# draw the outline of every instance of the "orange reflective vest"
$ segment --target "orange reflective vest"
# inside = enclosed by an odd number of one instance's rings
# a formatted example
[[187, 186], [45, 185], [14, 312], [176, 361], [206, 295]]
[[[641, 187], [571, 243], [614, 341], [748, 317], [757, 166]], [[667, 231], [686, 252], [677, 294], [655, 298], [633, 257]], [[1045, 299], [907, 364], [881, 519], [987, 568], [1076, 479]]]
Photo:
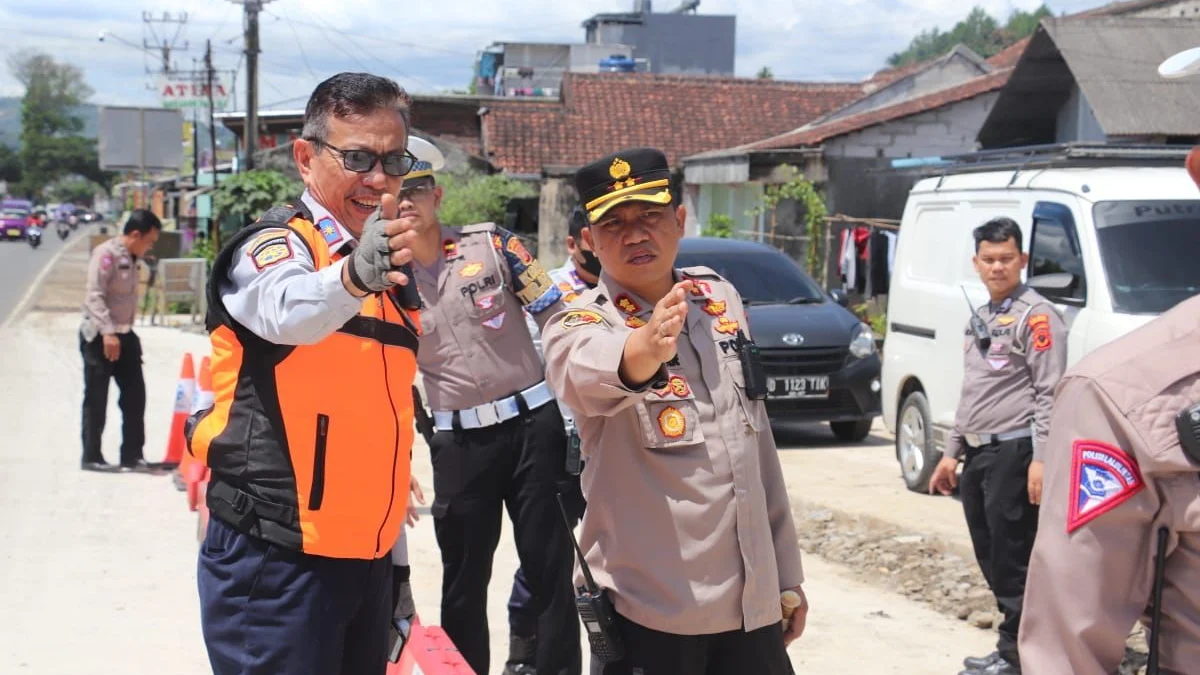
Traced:
[[238, 324], [225, 312], [218, 289], [244, 242], [268, 227], [288, 227], [306, 243], [318, 270], [337, 261], [306, 209], [289, 207], [270, 210], [259, 222], [234, 235], [215, 260], [208, 291], [213, 407], [194, 415], [188, 429], [189, 451], [212, 470], [206, 501], [212, 514], [247, 534], [305, 553], [336, 558], [375, 559], [389, 553], [404, 524], [409, 489], [411, 449], [414, 437], [412, 387], [415, 376], [420, 314], [414, 309], [404, 309], [390, 293], [368, 295], [359, 314], [318, 344], [295, 346], [269, 343]]

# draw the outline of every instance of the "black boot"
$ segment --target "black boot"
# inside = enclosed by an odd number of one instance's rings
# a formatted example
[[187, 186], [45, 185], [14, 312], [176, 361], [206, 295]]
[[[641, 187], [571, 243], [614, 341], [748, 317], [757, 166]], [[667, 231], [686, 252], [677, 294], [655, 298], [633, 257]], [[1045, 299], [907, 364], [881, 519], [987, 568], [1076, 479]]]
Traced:
[[997, 650], [988, 655], [983, 657], [968, 657], [963, 660], [963, 666], [969, 670], [980, 670], [988, 667], [997, 661], [1001, 658]]
[[510, 635], [510, 653], [504, 669], [502, 675], [537, 675], [536, 667], [537, 641], [537, 636], [526, 636]]

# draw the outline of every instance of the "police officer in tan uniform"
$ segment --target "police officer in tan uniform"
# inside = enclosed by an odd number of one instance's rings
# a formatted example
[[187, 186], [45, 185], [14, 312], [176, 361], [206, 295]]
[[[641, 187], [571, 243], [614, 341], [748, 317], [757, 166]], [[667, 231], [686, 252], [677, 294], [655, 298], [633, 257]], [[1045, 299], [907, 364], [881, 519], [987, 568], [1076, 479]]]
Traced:
[[802, 606], [784, 629], [780, 599], [782, 590], [802, 591], [801, 556], [788, 498], [765, 407], [742, 369], [753, 350], [742, 304], [733, 286], [707, 268], [675, 269], [673, 265], [687, 214], [673, 204], [666, 157], [656, 149], [636, 147], [596, 161], [578, 171], [575, 182], [592, 224], [583, 237], [603, 263], [598, 287], [583, 293], [572, 307], [555, 315], [544, 329], [548, 376], [557, 395], [574, 413], [587, 459], [581, 480], [587, 501], [579, 541], [597, 582], [613, 599], [625, 658], [604, 665], [593, 655], [592, 673], [634, 675], [774, 674], [790, 672], [784, 646], [802, 633], [808, 607]]
[[[1026, 604], [1020, 632], [1020, 654], [1025, 671], [1032, 675], [1109, 675], [1121, 665], [1127, 635], [1137, 619], [1150, 628], [1150, 674], [1182, 675], [1200, 672], [1200, 407], [1200, 297], [1192, 297], [1142, 327], [1088, 354], [1067, 372], [1057, 389], [1045, 459], [1045, 486], [1038, 533], [1030, 563]], [[1187, 164], [1194, 181], [1200, 186], [1200, 146], [1190, 152]]]
[[[145, 437], [144, 416], [146, 397], [142, 368], [141, 344], [133, 329], [137, 303], [138, 275], [137, 263], [156, 243], [162, 228], [160, 220], [151, 211], [140, 209], [132, 212], [124, 226], [122, 235], [110, 239], [93, 249], [89, 263], [83, 321], [78, 334], [84, 372], [84, 397], [82, 409], [82, 469], [93, 471], [144, 471], [149, 469], [143, 455]], [[119, 468], [104, 461], [101, 444], [102, 433], [105, 426], [110, 378], [115, 380], [120, 392], [118, 404], [122, 415], [122, 440]]]
[[955, 469], [965, 453], [960, 494], [977, 561], [1004, 617], [999, 627], [998, 650], [987, 657], [967, 657], [964, 673], [996, 675], [1021, 672], [1016, 644], [1028, 563], [1037, 527], [1037, 512], [1042, 484], [1042, 467], [1054, 387], [1066, 365], [1066, 329], [1056, 310], [1045, 298], [1021, 283], [1021, 272], [1028, 263], [1028, 255], [1022, 252], [1022, 230], [1009, 218], [996, 218], [975, 229], [976, 254], [973, 262], [990, 295], [990, 302], [973, 310], [964, 341], [964, 382], [953, 429], [943, 458], [931, 478], [930, 491], [949, 495], [958, 481]]
[[[561, 292], [516, 236], [488, 222], [455, 229], [441, 225], [436, 214], [444, 192], [436, 182], [427, 146], [412, 149], [420, 162], [405, 179], [400, 194], [400, 219], [415, 227], [414, 270], [423, 305], [418, 361], [436, 432], [430, 444], [435, 495], [431, 510], [443, 561], [442, 626], [476, 673], [490, 672], [486, 599], [494, 552], [500, 535], [502, 510], [508, 509], [529, 601], [510, 609], [510, 652], [505, 671], [509, 675], [557, 675], [579, 668], [578, 623], [570, 601], [553, 603], [556, 596], [570, 600], [571, 549], [554, 495], [568, 490], [572, 479], [566, 472], [565, 424], [544, 377], [544, 368], [522, 314], [526, 310], [540, 326], [563, 305]], [[539, 632], [539, 616], [554, 603], [562, 608], [558, 626], [574, 633], [544, 635]]]

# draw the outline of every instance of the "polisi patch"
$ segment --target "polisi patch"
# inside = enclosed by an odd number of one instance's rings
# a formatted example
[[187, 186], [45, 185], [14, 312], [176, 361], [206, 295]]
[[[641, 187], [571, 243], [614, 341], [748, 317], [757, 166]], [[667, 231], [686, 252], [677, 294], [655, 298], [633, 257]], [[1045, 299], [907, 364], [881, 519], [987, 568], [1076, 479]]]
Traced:
[[502, 326], [506, 317], [507, 312], [503, 311], [496, 315], [482, 322], [484, 326], [494, 330], [499, 330]]
[[463, 267], [458, 274], [464, 278], [473, 278], [483, 271], [484, 267], [483, 263], [479, 262], [472, 262]]
[[564, 329], [570, 329], [585, 325], [597, 325], [603, 323], [603, 318], [599, 313], [589, 310], [574, 310], [567, 313], [561, 321], [561, 324]]
[[1103, 514], [1119, 506], [1144, 488], [1145, 484], [1135, 461], [1122, 450], [1109, 444], [1091, 440], [1076, 440], [1072, 447], [1072, 468], [1070, 498], [1067, 517], [1067, 532], [1070, 533]]
[[257, 270], [261, 271], [270, 266], [291, 258], [295, 255], [287, 235], [281, 235], [275, 237], [267, 238], [255, 245], [250, 252], [250, 256]]
[[675, 407], [667, 406], [662, 410], [658, 416], [658, 422], [660, 429], [665, 437], [672, 439], [682, 438], [686, 432], [686, 418], [682, 412]]

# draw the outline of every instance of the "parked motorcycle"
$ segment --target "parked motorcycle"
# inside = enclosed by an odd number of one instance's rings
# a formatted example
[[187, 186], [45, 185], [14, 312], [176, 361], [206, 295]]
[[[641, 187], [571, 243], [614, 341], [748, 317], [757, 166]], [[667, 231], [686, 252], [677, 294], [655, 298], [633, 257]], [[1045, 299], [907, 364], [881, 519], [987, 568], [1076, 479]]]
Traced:
[[38, 226], [30, 226], [26, 232], [26, 237], [30, 246], [35, 249], [41, 244], [42, 234], [42, 228]]

